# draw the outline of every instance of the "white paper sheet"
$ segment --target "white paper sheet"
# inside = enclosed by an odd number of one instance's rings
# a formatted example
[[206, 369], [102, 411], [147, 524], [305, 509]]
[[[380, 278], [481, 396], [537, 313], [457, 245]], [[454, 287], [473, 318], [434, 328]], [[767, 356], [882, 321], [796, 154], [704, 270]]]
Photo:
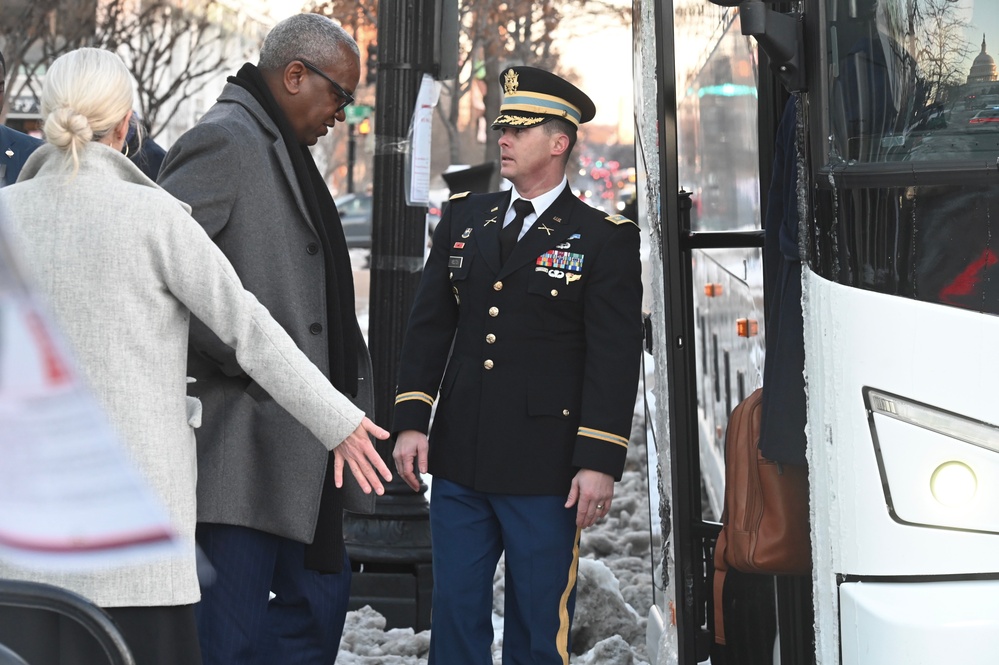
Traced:
[[21, 566], [77, 570], [97, 566], [120, 565], [182, 552], [165, 509], [130, 461], [96, 400], [89, 394], [62, 341], [36, 298], [29, 292], [13, 256], [0, 217], [0, 558]]
[[412, 120], [412, 136], [410, 156], [410, 171], [409, 186], [407, 190], [407, 205], [428, 205], [431, 173], [432, 134], [433, 114], [439, 98], [440, 84], [426, 73], [422, 79]]

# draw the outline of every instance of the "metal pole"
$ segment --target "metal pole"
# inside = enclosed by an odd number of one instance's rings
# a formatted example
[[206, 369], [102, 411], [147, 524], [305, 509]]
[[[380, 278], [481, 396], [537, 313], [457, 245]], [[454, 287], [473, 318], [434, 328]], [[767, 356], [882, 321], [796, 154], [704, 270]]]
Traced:
[[[423, 267], [426, 238], [426, 207], [405, 205], [405, 173], [408, 156], [407, 135], [423, 74], [432, 72], [435, 0], [382, 0], [378, 17], [378, 44], [375, 137], [369, 340], [374, 372], [375, 422], [390, 428], [401, 344]], [[418, 630], [429, 628], [431, 588], [429, 506], [422, 493], [415, 493], [396, 477], [378, 500], [374, 515], [346, 514], [343, 533], [356, 571], [350, 607], [370, 604], [385, 616], [389, 626], [411, 626]], [[396, 476], [391, 456], [394, 440], [378, 443], [378, 450]]]
[[354, 170], [356, 151], [356, 145], [355, 128], [354, 124], [348, 122], [347, 179], [347, 193], [354, 193]]

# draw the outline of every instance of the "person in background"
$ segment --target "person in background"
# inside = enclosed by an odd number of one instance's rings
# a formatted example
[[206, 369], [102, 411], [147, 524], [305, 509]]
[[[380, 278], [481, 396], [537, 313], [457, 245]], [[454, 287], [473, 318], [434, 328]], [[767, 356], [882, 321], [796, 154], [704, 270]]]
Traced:
[[[564, 664], [569, 660], [580, 532], [607, 514], [625, 463], [639, 376], [643, 333], [639, 226], [625, 217], [606, 214], [581, 202], [569, 189], [565, 170], [581, 124], [595, 116], [594, 104], [581, 90], [551, 73], [529, 67], [511, 67], [500, 75], [505, 97], [493, 127], [500, 131], [500, 174], [514, 185], [512, 191], [452, 196], [435, 231], [433, 243], [412, 310], [402, 351], [393, 430], [398, 433], [393, 456], [398, 474], [416, 491], [420, 472], [433, 474], [433, 496], [430, 506], [434, 587], [429, 662], [433, 665], [491, 665], [493, 577], [501, 552], [506, 558], [503, 663]], [[432, 429], [428, 430], [434, 401], [438, 400]]]
[[[333, 21], [316, 14], [300, 14], [279, 22], [266, 37], [256, 66], [248, 63], [229, 79], [216, 104], [169, 149], [158, 180], [169, 192], [192, 205], [194, 216], [228, 257], [242, 280], [337, 387], [368, 412], [373, 407], [370, 358], [356, 318], [351, 264], [337, 208], [308, 148], [343, 121], [360, 76], [359, 52], [355, 41]], [[191, 390], [204, 401], [204, 425], [198, 432], [198, 542], [217, 572], [214, 584], [204, 587], [197, 619], [206, 664], [332, 663], [336, 658], [348, 607], [351, 571], [342, 531], [343, 510], [372, 512], [374, 499], [349, 488], [344, 492], [329, 481], [334, 460], [318, 449], [313, 435], [233, 362], [232, 352], [205, 326], [192, 321], [190, 374], [197, 379]]]
[[[0, 577], [46, 582], [75, 591], [107, 610], [123, 632], [138, 665], [187, 665], [201, 663], [193, 608], [199, 597], [194, 541], [195, 521], [196, 448], [186, 392], [189, 316], [193, 314], [233, 350], [235, 365], [315, 435], [311, 442], [324, 455], [332, 449], [336, 458], [335, 485], [342, 484], [341, 469], [348, 464], [366, 491], [383, 491], [379, 477], [392, 478], [369, 436], [388, 437], [325, 378], [254, 296], [244, 289], [228, 260], [192, 218], [187, 207], [151, 182], [121, 152], [132, 112], [133, 95], [130, 74], [118, 55], [87, 47], [57, 58], [47, 70], [41, 97], [46, 144], [30, 157], [18, 183], [0, 190], [0, 200], [10, 213], [12, 238], [43, 293], [84, 374], [133, 459], [164, 504], [187, 548], [184, 557], [81, 573], [41, 573], [0, 565]], [[16, 609], [0, 617], [0, 640], [34, 665], [107, 663], [96, 642], [57, 633], [47, 617]]]
[[[43, 141], [0, 124], [0, 187], [16, 182], [22, 167], [31, 153], [43, 143]], [[0, 52], [0, 112], [5, 104], [5, 83], [7, 74], [5, 61], [2, 52]]]
[[155, 181], [157, 177], [166, 153], [163, 147], [149, 136], [150, 129], [147, 123], [133, 113], [133, 118], [130, 124], [125, 144], [125, 154], [146, 176]]

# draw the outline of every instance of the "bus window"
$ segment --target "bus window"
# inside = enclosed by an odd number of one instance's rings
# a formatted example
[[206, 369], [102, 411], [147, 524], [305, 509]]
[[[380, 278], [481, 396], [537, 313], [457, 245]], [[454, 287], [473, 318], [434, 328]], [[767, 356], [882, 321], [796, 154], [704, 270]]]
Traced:
[[829, 123], [832, 133], [827, 149], [830, 164], [840, 161], [848, 163], [947, 160], [994, 159], [999, 152], [999, 86], [996, 64], [988, 44], [999, 49], [999, 4], [986, 0], [948, 1], [926, 0], [827, 0], [829, 76]]
[[999, 3], [976, 0], [957, 2], [930, 0], [826, 0], [829, 71], [825, 122], [831, 130], [823, 165], [817, 175], [810, 265], [821, 275], [839, 283], [887, 294], [999, 315], [999, 258], [994, 247], [994, 211], [999, 210], [999, 191], [995, 186], [995, 167], [999, 151], [999, 71], [987, 48], [990, 40], [999, 48]]
[[[680, 187], [692, 193], [691, 228], [695, 231], [730, 231], [760, 228], [757, 90], [756, 83], [757, 56], [755, 43], [742, 36], [738, 17], [724, 21], [724, 30], [713, 52], [678, 60], [677, 73], [678, 108], [677, 117], [678, 176]], [[678, 20], [678, 43], [696, 43], [701, 23]]]

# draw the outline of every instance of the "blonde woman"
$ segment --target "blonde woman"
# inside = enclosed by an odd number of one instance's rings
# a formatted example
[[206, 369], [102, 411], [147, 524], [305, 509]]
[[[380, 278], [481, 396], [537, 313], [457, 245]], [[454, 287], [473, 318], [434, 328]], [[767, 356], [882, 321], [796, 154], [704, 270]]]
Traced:
[[[334, 388], [251, 294], [244, 289], [226, 258], [191, 217], [187, 207], [154, 184], [120, 152], [129, 127], [133, 98], [129, 73], [120, 59], [110, 52], [85, 47], [58, 58], [48, 70], [41, 95], [46, 143], [27, 161], [18, 184], [5, 188], [0, 197], [12, 217], [12, 234], [91, 385], [131, 455], [168, 508], [188, 547], [183, 559], [76, 574], [43, 574], [0, 566], [0, 577], [45, 581], [76, 591], [107, 610], [121, 627], [139, 665], [201, 663], [192, 608], [199, 598], [194, 552], [196, 460], [195, 439], [186, 409], [186, 373], [189, 317], [194, 314], [235, 350], [240, 366], [251, 379], [306, 426], [335, 454], [335, 482], [340, 486], [345, 462], [363, 491], [382, 493], [380, 478], [392, 478], [369, 438], [388, 435]], [[95, 663], [80, 654], [95, 647], [62, 643], [53, 636], [34, 634], [24, 612], [0, 617], [0, 639], [34, 663]]]

